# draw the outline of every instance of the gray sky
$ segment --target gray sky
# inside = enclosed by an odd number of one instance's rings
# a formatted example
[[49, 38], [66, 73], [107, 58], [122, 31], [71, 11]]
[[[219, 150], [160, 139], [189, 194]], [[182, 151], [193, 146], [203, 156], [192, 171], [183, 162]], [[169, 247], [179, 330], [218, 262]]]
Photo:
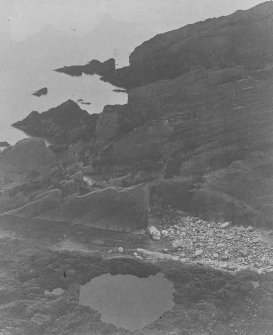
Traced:
[[129, 22], [132, 23], [132, 28], [134, 22], [141, 24], [156, 32], [161, 32], [177, 28], [189, 23], [191, 23], [208, 18], [229, 14], [239, 9], [246, 9], [263, 2], [260, 0], [0, 0], [0, 16], [1, 24], [0, 29], [2, 33], [10, 33], [11, 38], [17, 41], [24, 40], [27, 36], [38, 33], [42, 29], [44, 25], [49, 24], [60, 30], [81, 35], [93, 29], [101, 20], [105, 16], [109, 16], [116, 20]]

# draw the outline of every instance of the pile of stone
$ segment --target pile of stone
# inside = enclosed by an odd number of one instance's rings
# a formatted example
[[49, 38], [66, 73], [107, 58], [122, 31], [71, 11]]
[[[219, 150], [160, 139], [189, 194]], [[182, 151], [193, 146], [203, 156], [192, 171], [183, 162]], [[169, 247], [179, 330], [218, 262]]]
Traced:
[[170, 240], [171, 248], [161, 250], [167, 254], [178, 256], [180, 261], [187, 262], [196, 262], [208, 264], [218, 268], [235, 271], [239, 271], [244, 269], [248, 269], [262, 273], [273, 272], [273, 235], [270, 239], [270, 233], [249, 227], [233, 226], [230, 222], [218, 223], [191, 217], [180, 217], [175, 220], [175, 226], [168, 223], [155, 233], [154, 229], [150, 229], [150, 233], [151, 237], [157, 240], [162, 239]]

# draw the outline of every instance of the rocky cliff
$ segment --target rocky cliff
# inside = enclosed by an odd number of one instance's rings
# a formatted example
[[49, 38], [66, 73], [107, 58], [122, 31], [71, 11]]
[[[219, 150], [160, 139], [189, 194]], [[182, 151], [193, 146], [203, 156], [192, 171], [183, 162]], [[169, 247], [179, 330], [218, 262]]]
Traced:
[[[156, 176], [156, 180], [152, 187], [152, 202], [161, 206], [171, 206], [194, 212], [194, 214], [230, 219], [239, 223], [271, 224], [273, 187], [271, 175], [272, 166], [272, 141], [273, 121], [271, 92], [273, 88], [273, 78], [271, 69], [249, 73], [242, 66], [229, 69], [210, 71], [201, 68], [171, 80], [160, 81], [130, 91], [126, 116], [135, 126], [134, 131], [129, 131], [111, 141], [107, 149], [101, 152], [95, 164], [100, 171], [126, 174], [131, 171], [137, 174]], [[162, 176], [158, 180], [158, 172]]]
[[162, 79], [171, 79], [195, 69], [200, 66], [206, 69], [218, 69], [240, 65], [244, 66], [250, 70], [260, 68], [273, 61], [273, 25], [272, 21], [273, 11], [273, 5], [271, 1], [268, 1], [246, 11], [238, 11], [228, 16], [211, 19], [186, 26], [172, 31], [157, 35], [139, 46], [134, 50], [130, 56], [130, 66], [119, 69], [111, 76], [106, 79], [117, 85], [129, 88], [139, 86]]
[[[128, 91], [128, 104], [121, 106], [106, 106], [102, 114], [93, 118], [90, 126], [85, 123], [83, 132], [77, 132], [75, 139], [89, 142], [89, 146], [83, 155], [90, 171], [97, 174], [102, 178], [127, 177], [118, 179], [127, 185], [142, 183], [148, 183], [151, 189], [151, 206], [180, 208], [196, 215], [232, 221], [241, 224], [251, 224], [272, 226], [273, 202], [273, 190], [272, 177], [273, 159], [272, 132], [273, 128], [272, 101], [273, 79], [273, 19], [273, 3], [266, 2], [247, 11], [239, 11], [229, 16], [197, 23], [174, 31], [159, 35], [138, 47], [130, 57], [130, 66], [116, 71], [113, 80], [119, 80], [121, 72], [128, 86], [140, 86]], [[68, 127], [69, 137], [63, 136], [63, 124], [59, 123], [60, 131], [53, 127], [55, 133], [49, 133], [53, 138], [62, 134], [63, 141], [70, 141], [71, 129], [80, 130], [77, 120]], [[35, 129], [35, 123], [24, 120], [25, 129]], [[56, 111], [50, 113], [52, 119]]]

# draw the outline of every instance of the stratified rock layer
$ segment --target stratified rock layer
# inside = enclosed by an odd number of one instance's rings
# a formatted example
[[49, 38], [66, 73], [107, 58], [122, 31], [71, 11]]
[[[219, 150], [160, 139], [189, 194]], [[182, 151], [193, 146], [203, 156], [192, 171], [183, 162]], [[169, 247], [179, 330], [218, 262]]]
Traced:
[[263, 79], [260, 78], [262, 71], [253, 72], [250, 76], [243, 67], [211, 71], [200, 69], [171, 80], [161, 81], [130, 91], [126, 116], [136, 128], [115, 139], [107, 149], [100, 154], [95, 165], [104, 171], [121, 171], [125, 174], [130, 171], [143, 170], [150, 172], [161, 169], [162, 177], [152, 185], [151, 201], [154, 205], [178, 207], [198, 215], [211, 216], [248, 224], [271, 225], [273, 187], [271, 173], [273, 166], [272, 154], [273, 150], [273, 121], [271, 92], [273, 88], [273, 77], [270, 69], [263, 71]]
[[94, 191], [85, 195], [80, 196], [74, 195], [61, 203], [61, 192], [58, 190], [52, 190], [42, 194], [33, 201], [20, 208], [4, 213], [4, 215], [9, 215], [27, 218], [37, 218], [50, 221], [71, 223], [104, 229], [120, 231], [127, 231], [127, 232], [146, 229], [148, 223], [149, 201], [149, 194], [148, 187], [142, 185], [138, 185], [128, 188], [111, 187], [100, 190]]

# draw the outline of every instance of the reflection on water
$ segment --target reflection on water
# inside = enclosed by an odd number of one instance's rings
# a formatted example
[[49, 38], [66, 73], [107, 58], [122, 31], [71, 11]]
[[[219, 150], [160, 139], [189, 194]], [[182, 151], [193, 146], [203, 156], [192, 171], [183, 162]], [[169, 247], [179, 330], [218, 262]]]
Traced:
[[172, 283], [166, 279], [162, 273], [146, 278], [140, 278], [130, 275], [115, 275], [105, 274], [95, 278], [85, 285], [81, 287], [79, 301], [80, 305], [87, 306], [101, 313], [101, 318], [103, 322], [112, 324], [117, 327], [133, 331], [143, 328], [160, 318], [163, 314], [174, 306], [173, 298], [174, 288]]

